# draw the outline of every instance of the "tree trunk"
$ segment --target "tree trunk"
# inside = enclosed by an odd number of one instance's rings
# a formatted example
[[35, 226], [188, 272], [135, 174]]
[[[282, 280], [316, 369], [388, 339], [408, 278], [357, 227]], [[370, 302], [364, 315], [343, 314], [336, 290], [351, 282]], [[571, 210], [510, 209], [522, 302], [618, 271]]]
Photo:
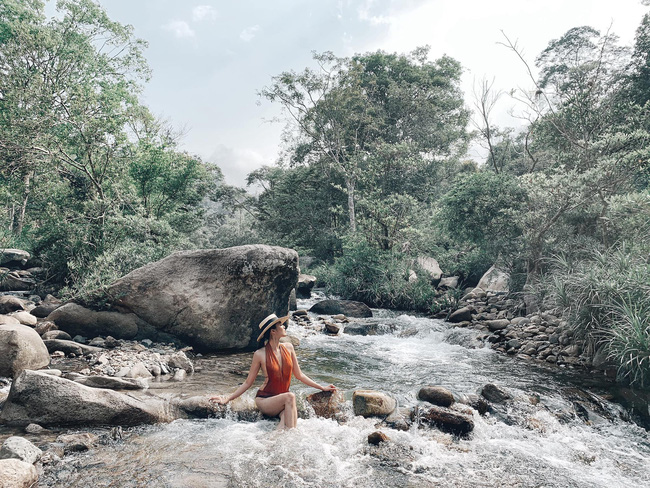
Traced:
[[348, 195], [349, 222], [351, 231], [356, 233], [356, 224], [355, 203], [354, 198], [355, 186], [355, 182], [353, 178], [346, 178], [346, 187]]
[[18, 217], [17, 224], [14, 230], [14, 234], [18, 236], [22, 234], [24, 223], [25, 215], [31, 189], [31, 182], [33, 174], [31, 173], [27, 173], [24, 178], [24, 195], [23, 202], [20, 209]]

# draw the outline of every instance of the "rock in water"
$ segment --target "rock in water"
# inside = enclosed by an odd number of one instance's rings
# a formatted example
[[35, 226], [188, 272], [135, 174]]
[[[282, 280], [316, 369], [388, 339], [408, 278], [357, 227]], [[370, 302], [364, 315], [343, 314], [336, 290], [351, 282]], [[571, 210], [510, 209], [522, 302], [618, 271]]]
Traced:
[[17, 436], [12, 436], [7, 438], [0, 449], [0, 459], [18, 459], [27, 463], [33, 464], [40, 459], [43, 454], [41, 450], [25, 438]]
[[355, 415], [360, 415], [364, 417], [379, 416], [386, 416], [392, 413], [396, 407], [396, 400], [387, 395], [380, 392], [369, 390], [358, 390], [353, 393], [353, 407]]
[[39, 369], [48, 366], [50, 362], [50, 357], [46, 347], [38, 333], [29, 327], [24, 325], [0, 325], [0, 376], [13, 377], [21, 371], [27, 369]]
[[452, 392], [445, 388], [440, 386], [427, 386], [420, 389], [418, 393], [418, 398], [421, 400], [426, 401], [432, 404], [444, 407], [448, 407], [454, 403], [454, 396]]
[[321, 391], [310, 395], [306, 397], [307, 402], [313, 407], [316, 416], [334, 419], [341, 414], [344, 402], [343, 392], [337, 390], [333, 392], [327, 391]]
[[448, 408], [436, 406], [422, 408], [416, 408], [413, 413], [414, 419], [438, 428], [443, 431], [457, 435], [466, 435], [474, 429], [474, 423], [472, 417], [469, 415], [454, 411]]
[[41, 372], [25, 370], [16, 377], [0, 415], [0, 420], [9, 425], [26, 425], [30, 423], [37, 423], [44, 426], [61, 425], [136, 425], [146, 423], [154, 423], [171, 420], [162, 401], [144, 402], [127, 395], [110, 390], [93, 388], [62, 378], [52, 376]]
[[298, 276], [298, 254], [290, 249], [261, 245], [250, 245], [224, 249], [177, 252], [160, 261], [149, 264], [130, 273], [110, 286], [108, 292], [113, 298], [113, 305], [120, 311], [132, 312], [156, 329], [176, 336], [199, 350], [208, 351], [218, 351], [228, 349], [250, 349], [255, 348], [259, 322], [272, 312], [280, 316], [287, 314], [289, 297], [296, 284]]

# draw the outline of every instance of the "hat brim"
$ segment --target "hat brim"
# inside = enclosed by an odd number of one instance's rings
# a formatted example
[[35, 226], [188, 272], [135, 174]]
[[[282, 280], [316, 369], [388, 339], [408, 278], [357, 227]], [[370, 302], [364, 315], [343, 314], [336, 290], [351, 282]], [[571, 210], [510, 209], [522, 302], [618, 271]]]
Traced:
[[288, 314], [287, 316], [281, 317], [273, 321], [266, 325], [259, 335], [256, 342], [260, 342], [260, 341], [264, 335], [270, 328], [279, 323], [285, 323], [289, 318]]

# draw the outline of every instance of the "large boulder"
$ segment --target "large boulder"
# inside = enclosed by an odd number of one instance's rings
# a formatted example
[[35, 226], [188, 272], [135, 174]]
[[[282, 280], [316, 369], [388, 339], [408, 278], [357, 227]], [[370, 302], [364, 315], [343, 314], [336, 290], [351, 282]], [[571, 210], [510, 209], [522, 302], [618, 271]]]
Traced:
[[21, 276], [17, 273], [13, 271], [9, 272], [8, 270], [4, 272], [0, 272], [0, 291], [28, 291], [33, 289], [36, 285], [36, 281], [32, 278], [28, 276]]
[[88, 387], [67, 379], [53, 376], [42, 372], [25, 370], [15, 378], [0, 416], [0, 420], [9, 425], [27, 425], [31, 423], [37, 423], [42, 426], [117, 425], [132, 425], [156, 423], [171, 420], [165, 404], [159, 400], [147, 402], [111, 390]]
[[418, 399], [428, 402], [432, 404], [444, 407], [448, 407], [454, 403], [455, 401], [453, 393], [449, 390], [440, 386], [427, 386], [420, 389], [418, 393]]
[[425, 424], [436, 427], [442, 431], [462, 436], [470, 433], [474, 428], [474, 422], [472, 416], [468, 413], [464, 413], [453, 410], [449, 408], [438, 406], [429, 406], [422, 408], [416, 408], [413, 412], [413, 420]]
[[296, 294], [297, 298], [307, 299], [311, 297], [311, 292], [316, 282], [316, 277], [312, 275], [300, 274], [298, 280], [296, 288]]
[[50, 362], [50, 357], [47, 349], [40, 336], [34, 330], [27, 326], [21, 325], [0, 325], [0, 376], [13, 377], [21, 371], [25, 369], [39, 369], [48, 366]]
[[38, 474], [37, 469], [33, 465], [17, 459], [2, 459], [0, 462], [0, 488], [29, 488], [35, 485], [38, 479]]
[[6, 264], [13, 265], [17, 265], [24, 266], [30, 258], [31, 256], [27, 251], [16, 249], [0, 249], [0, 265], [4, 265]]
[[443, 273], [436, 259], [432, 258], [433, 257], [419, 256], [416, 261], [419, 267], [429, 276], [432, 281], [439, 281], [441, 278]]
[[298, 255], [294, 250], [263, 245], [250, 245], [221, 249], [177, 252], [164, 259], [135, 270], [111, 285], [108, 291], [117, 310], [133, 313], [157, 330], [176, 336], [199, 350], [212, 351], [255, 348], [259, 322], [272, 312], [280, 316], [287, 315], [290, 292], [296, 287], [298, 275]]
[[350, 317], [363, 318], [372, 317], [372, 311], [366, 304], [357, 301], [343, 300], [335, 300], [329, 299], [318, 302], [311, 307], [309, 311], [318, 314], [333, 315], [342, 314]]
[[500, 270], [493, 265], [482, 277], [477, 285], [471, 293], [476, 294], [482, 292], [507, 293], [509, 290], [509, 283], [510, 277], [508, 273]]
[[4, 296], [0, 296], [0, 314], [5, 314], [17, 311], [25, 310], [25, 302], [19, 298], [11, 295], [6, 295]]
[[0, 459], [18, 459], [27, 463], [33, 464], [41, 458], [42, 454], [41, 450], [25, 438], [17, 436], [11, 436], [5, 440], [0, 449]]
[[129, 313], [121, 313], [114, 311], [96, 311], [88, 309], [75, 303], [68, 303], [55, 309], [46, 319], [56, 324], [59, 329], [68, 333], [72, 336], [80, 335], [86, 337], [104, 336], [109, 335], [118, 338], [131, 339], [137, 336], [141, 322], [135, 314]]

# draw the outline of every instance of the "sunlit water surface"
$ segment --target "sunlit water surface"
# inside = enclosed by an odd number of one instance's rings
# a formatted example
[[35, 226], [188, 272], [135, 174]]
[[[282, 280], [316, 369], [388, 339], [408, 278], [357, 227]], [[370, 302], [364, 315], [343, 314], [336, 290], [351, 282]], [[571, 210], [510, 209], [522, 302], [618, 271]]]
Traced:
[[[180, 420], [164, 425], [141, 427], [125, 432], [124, 440], [99, 447], [89, 452], [66, 457], [59, 466], [42, 477], [39, 486], [100, 487], [272, 487], [403, 487], [637, 487], [650, 486], [650, 443], [646, 431], [630, 422], [602, 420], [589, 425], [577, 418], [560, 422], [555, 413], [570, 409], [570, 405], [559, 393], [562, 388], [579, 384], [581, 379], [569, 372], [564, 374], [492, 352], [477, 340], [477, 331], [451, 328], [439, 321], [376, 309], [374, 319], [386, 334], [367, 336], [330, 336], [297, 327], [288, 331], [302, 339], [297, 352], [303, 371], [320, 383], [332, 382], [345, 391], [349, 403], [354, 389], [376, 389], [392, 394], [402, 406], [414, 406], [419, 388], [425, 385], [443, 385], [459, 393], [474, 393], [488, 382], [505, 387], [519, 399], [505, 417], [474, 415], [475, 429], [468, 439], [458, 439], [431, 429], [414, 427], [406, 432], [381, 427], [392, 441], [377, 447], [368, 445], [367, 435], [376, 430], [376, 420], [350, 416], [346, 423], [312, 417], [300, 420], [297, 429], [277, 433], [274, 421], [243, 422], [230, 419]], [[197, 361], [203, 369], [181, 387], [185, 395], [232, 391], [236, 386], [232, 376], [224, 376], [224, 362], [231, 361], [235, 370], [247, 369], [251, 355], [206, 357]], [[291, 389], [301, 398], [315, 391], [295, 381]], [[527, 399], [532, 395], [540, 396], [540, 405], [534, 405]], [[245, 396], [254, 397], [253, 388]]]

